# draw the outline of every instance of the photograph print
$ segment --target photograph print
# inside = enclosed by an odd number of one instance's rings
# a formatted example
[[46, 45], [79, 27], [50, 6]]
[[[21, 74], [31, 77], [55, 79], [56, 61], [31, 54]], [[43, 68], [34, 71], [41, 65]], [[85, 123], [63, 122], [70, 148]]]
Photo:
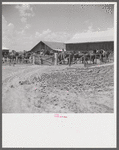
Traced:
[[114, 4], [107, 3], [105, 4], [73, 4], [40, 4], [22, 3], [3, 4], [2, 5], [2, 113], [67, 113], [72, 114], [79, 113], [114, 113], [115, 108], [114, 105], [114, 93], [116, 89], [114, 85], [115, 81], [114, 76], [116, 62], [114, 57], [116, 52], [114, 44], [116, 35], [115, 30], [115, 23], [116, 21], [114, 15], [115, 10]]

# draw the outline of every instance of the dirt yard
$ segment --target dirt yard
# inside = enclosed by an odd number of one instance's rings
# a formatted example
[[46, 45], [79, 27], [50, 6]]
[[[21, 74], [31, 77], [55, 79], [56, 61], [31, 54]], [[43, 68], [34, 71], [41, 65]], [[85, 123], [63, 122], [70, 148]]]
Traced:
[[70, 67], [68, 66], [49, 66], [27, 65], [6, 66], [2, 66], [2, 112], [5, 113], [113, 113], [114, 111], [114, 64], [108, 64], [100, 66], [95, 66], [88, 68], [84, 68], [78, 64]]

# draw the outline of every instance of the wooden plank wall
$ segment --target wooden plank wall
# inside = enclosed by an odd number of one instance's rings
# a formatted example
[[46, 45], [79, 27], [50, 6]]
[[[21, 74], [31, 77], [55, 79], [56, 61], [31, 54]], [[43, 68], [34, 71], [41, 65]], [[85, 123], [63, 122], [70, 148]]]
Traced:
[[103, 49], [107, 51], [114, 51], [114, 42], [96, 42], [94, 43], [72, 43], [66, 44], [66, 50], [69, 51], [86, 51], [99, 49]]

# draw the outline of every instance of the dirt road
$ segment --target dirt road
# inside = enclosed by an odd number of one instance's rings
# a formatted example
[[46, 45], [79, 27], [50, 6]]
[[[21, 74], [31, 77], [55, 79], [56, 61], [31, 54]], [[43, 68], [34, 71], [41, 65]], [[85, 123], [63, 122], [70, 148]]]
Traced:
[[45, 66], [31, 65], [33, 66], [27, 65], [16, 65], [15, 67], [11, 66], [2, 66], [2, 112], [5, 113], [111, 113], [115, 110], [113, 109], [114, 97], [114, 80], [113, 76], [114, 72], [114, 68], [113, 64], [106, 65], [88, 68], [83, 68], [78, 65], [74, 65], [70, 67], [66, 66]]

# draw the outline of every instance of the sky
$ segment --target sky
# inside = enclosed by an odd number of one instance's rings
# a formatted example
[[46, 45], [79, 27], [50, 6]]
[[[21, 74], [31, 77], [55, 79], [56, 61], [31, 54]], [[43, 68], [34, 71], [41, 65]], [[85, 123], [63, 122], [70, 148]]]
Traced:
[[53, 41], [71, 43], [78, 42], [97, 41], [114, 40], [114, 4], [106, 5], [94, 5], [68, 4], [32, 4], [24, 3], [22, 4], [3, 4], [2, 7], [2, 48], [8, 48], [11, 50], [21, 51], [26, 50], [31, 50], [38, 42], [43, 41]]

